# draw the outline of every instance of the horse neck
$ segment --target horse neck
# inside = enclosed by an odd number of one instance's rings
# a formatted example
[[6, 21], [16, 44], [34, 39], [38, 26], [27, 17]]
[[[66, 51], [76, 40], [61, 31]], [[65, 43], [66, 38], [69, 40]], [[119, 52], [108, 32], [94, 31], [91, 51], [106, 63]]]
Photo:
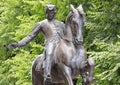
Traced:
[[70, 25], [67, 21], [65, 24], [64, 35], [65, 38], [70, 41], [73, 41], [73, 37]]

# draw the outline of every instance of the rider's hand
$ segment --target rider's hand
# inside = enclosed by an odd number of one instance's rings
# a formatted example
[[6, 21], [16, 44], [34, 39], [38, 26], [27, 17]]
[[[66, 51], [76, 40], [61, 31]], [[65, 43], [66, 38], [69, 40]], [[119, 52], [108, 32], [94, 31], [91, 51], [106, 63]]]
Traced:
[[18, 42], [14, 42], [16, 43], [13, 43], [7, 46], [7, 51], [8, 51], [17, 47], [18, 47]]

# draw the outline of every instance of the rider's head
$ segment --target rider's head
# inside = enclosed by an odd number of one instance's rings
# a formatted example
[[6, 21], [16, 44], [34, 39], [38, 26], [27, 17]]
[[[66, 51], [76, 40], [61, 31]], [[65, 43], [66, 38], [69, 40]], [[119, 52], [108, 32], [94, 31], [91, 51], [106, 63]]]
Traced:
[[56, 13], [56, 6], [54, 5], [47, 5], [45, 8], [45, 10], [47, 17], [48, 20], [53, 20]]

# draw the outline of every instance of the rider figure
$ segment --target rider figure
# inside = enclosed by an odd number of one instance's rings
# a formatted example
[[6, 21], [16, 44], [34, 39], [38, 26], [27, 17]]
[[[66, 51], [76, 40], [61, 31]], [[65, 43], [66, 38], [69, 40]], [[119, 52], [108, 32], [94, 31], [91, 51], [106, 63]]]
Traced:
[[61, 37], [60, 35], [62, 35], [64, 27], [65, 27], [63, 22], [59, 21], [54, 19], [54, 17], [56, 13], [56, 9], [55, 5], [47, 5], [45, 8], [46, 18], [48, 18], [38, 23], [34, 28], [31, 34], [27, 36], [27, 37], [16, 43], [11, 43], [13, 44], [8, 45], [8, 47], [7, 47], [9, 50], [17, 47], [21, 47], [25, 45], [31, 41], [31, 40], [37, 36], [40, 31], [44, 34], [45, 38], [45, 53], [44, 51], [45, 55], [44, 53], [46, 60], [45, 58], [44, 66], [45, 64], [44, 70], [44, 74], [45, 80], [47, 79], [51, 79], [50, 73], [51, 71], [51, 67], [54, 51], [57, 44], [58, 44]]

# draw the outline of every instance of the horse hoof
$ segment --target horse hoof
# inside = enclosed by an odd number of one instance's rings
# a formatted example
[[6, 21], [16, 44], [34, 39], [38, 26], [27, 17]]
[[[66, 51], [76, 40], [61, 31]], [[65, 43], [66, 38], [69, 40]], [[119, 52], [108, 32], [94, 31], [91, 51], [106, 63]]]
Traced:
[[96, 78], [93, 78], [92, 81], [92, 83], [96, 82]]
[[96, 79], [93, 77], [94, 78], [88, 78], [88, 80], [91, 84], [92, 83], [96, 82]]

